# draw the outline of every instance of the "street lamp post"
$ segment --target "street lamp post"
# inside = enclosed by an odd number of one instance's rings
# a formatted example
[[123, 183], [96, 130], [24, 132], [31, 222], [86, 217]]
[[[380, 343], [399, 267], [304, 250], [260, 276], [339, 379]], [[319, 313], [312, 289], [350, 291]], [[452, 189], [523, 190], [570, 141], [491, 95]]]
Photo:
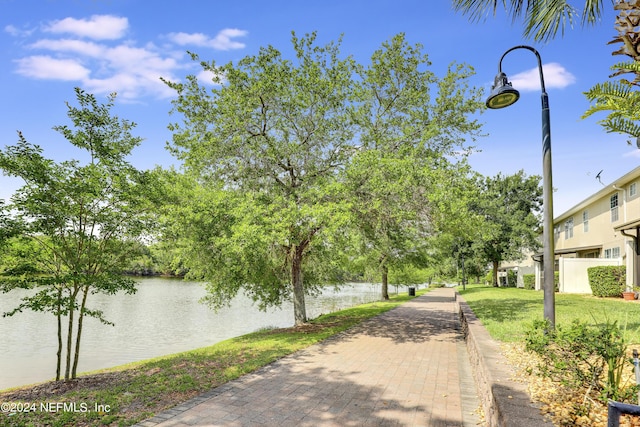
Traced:
[[508, 80], [506, 74], [502, 72], [502, 61], [507, 54], [516, 49], [525, 49], [534, 53], [537, 58], [541, 86], [542, 116], [543, 185], [543, 205], [544, 209], [543, 220], [543, 267], [544, 281], [543, 285], [544, 295], [544, 318], [548, 320], [551, 328], [555, 328], [555, 294], [554, 271], [555, 258], [554, 251], [553, 220], [553, 198], [550, 123], [548, 96], [545, 89], [541, 58], [537, 50], [532, 47], [524, 45], [520, 45], [508, 49], [500, 58], [497, 77], [496, 75], [491, 93], [486, 102], [487, 107], [493, 109], [500, 109], [511, 105], [519, 99], [519, 93], [512, 86]]

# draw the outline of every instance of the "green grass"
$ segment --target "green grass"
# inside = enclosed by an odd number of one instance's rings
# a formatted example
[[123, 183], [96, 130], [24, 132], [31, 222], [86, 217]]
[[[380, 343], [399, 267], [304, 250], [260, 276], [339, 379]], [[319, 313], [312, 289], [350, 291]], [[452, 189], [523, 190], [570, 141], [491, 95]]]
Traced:
[[[532, 322], [543, 318], [543, 292], [513, 288], [497, 288], [478, 285], [468, 285], [465, 292], [461, 287], [457, 288], [477, 316], [493, 338], [505, 342], [521, 341], [526, 330], [531, 326]], [[629, 342], [633, 344], [640, 344], [640, 302], [624, 301], [620, 298], [599, 298], [587, 295], [565, 294], [555, 293], [556, 315], [556, 325], [568, 324], [577, 319], [591, 323], [599, 323], [607, 321], [617, 321], [620, 326], [626, 330]]]
[[[69, 402], [86, 405], [92, 410], [97, 403], [109, 411], [99, 412], [60, 412], [54, 413], [38, 410], [30, 413], [0, 414], [0, 426], [125, 426], [134, 424], [228, 381], [251, 372], [280, 358], [318, 342], [347, 329], [369, 318], [389, 310], [413, 298], [405, 293], [385, 301], [370, 303], [323, 315], [301, 328], [263, 330], [221, 342], [205, 348], [134, 363], [90, 374], [81, 378], [73, 389], [63, 392], [38, 393], [35, 389], [14, 389], [0, 394], [0, 402], [34, 403], [38, 409], [41, 402]], [[417, 295], [423, 294], [428, 290], [418, 290]]]

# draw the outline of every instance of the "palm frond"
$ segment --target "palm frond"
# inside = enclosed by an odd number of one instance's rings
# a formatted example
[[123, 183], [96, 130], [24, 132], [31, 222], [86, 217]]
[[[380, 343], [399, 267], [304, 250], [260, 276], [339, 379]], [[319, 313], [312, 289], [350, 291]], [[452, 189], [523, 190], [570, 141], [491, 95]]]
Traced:
[[638, 85], [640, 82], [640, 62], [634, 61], [630, 61], [626, 62], [622, 62], [615, 64], [611, 66], [611, 70], [616, 71], [608, 77], [610, 78], [619, 76], [625, 74], [631, 74], [635, 76], [634, 81], [630, 82], [626, 80], [622, 80], [623, 83], [630, 85]]
[[625, 70], [631, 72], [636, 72], [640, 73], [640, 63], [635, 61], [625, 61], [627, 62], [622, 62], [615, 64], [610, 67], [613, 70]]
[[609, 99], [624, 99], [629, 97], [634, 92], [630, 85], [617, 81], [615, 82], [608, 81], [596, 84], [588, 91], [584, 93], [589, 101]]
[[603, 0], [585, 0], [584, 9], [579, 10], [572, 6], [568, 0], [452, 0], [454, 9], [470, 17], [470, 20], [478, 22], [484, 20], [490, 15], [496, 15], [497, 10], [501, 5], [507, 16], [511, 18], [514, 22], [522, 17], [525, 25], [524, 36], [528, 38], [532, 38], [536, 41], [548, 41], [556, 36], [559, 31], [563, 34], [568, 25], [572, 28], [579, 15], [582, 26], [593, 24], [599, 21], [604, 12], [602, 6]]
[[576, 9], [565, 0], [539, 0], [541, 1], [532, 2], [533, 4], [526, 18], [524, 36], [527, 38], [532, 38], [537, 41], [548, 41], [556, 36], [559, 30], [564, 35], [564, 30], [567, 25], [572, 28], [576, 17], [579, 13]]
[[[585, 95], [592, 104], [589, 108], [582, 116], [583, 119], [599, 112], [608, 112], [608, 115], [602, 120], [598, 122], [607, 132], [619, 133], [629, 135], [636, 138], [640, 137], [640, 91], [633, 89], [637, 87], [628, 83], [627, 81], [608, 81], [594, 85]], [[634, 68], [638, 67], [638, 64], [624, 63], [614, 65], [615, 69]]]
[[491, 14], [495, 15], [498, 4], [498, 0], [453, 0], [453, 5], [454, 9], [468, 15], [471, 21], [479, 22], [487, 18]]
[[640, 137], [640, 124], [625, 118], [615, 117], [617, 118], [608, 118], [600, 122], [599, 122], [604, 128], [607, 132], [614, 133], [619, 133], [628, 135], [636, 138]]
[[602, 4], [602, 0], [585, 0], [585, 5], [583, 10], [581, 22], [584, 27], [588, 24], [594, 24], [600, 21], [600, 18], [603, 14]]

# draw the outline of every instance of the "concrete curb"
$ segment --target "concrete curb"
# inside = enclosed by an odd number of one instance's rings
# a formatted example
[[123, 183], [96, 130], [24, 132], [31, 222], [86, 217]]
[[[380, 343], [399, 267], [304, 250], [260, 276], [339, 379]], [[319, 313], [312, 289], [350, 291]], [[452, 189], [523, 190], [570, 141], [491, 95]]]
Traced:
[[513, 370], [502, 355], [498, 343], [492, 339], [461, 295], [456, 291], [455, 295], [456, 307], [460, 316], [460, 321], [481, 401], [485, 414], [487, 426], [492, 427], [553, 427], [553, 424], [546, 420], [539, 408], [531, 399], [524, 384], [512, 380], [514, 374]]

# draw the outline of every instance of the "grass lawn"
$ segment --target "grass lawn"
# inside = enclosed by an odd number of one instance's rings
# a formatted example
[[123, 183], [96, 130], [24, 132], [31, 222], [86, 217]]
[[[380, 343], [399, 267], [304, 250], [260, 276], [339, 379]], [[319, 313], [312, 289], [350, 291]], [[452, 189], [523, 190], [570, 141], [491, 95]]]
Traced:
[[[464, 298], [494, 339], [505, 342], [522, 341], [525, 332], [531, 325], [534, 320], [543, 319], [543, 292], [514, 288], [495, 288], [490, 286], [476, 285], [468, 285], [464, 292], [461, 287], [456, 288]], [[590, 323], [598, 323], [608, 321], [616, 321], [624, 330], [626, 325], [627, 338], [631, 344], [640, 344], [640, 301], [625, 301], [621, 298], [599, 298], [587, 295], [565, 294], [555, 293], [556, 315], [556, 326], [568, 324], [577, 319]]]
[[[404, 293], [391, 299], [362, 305], [321, 316], [302, 326], [284, 329], [264, 330], [235, 338], [204, 348], [135, 363], [86, 375], [69, 382], [50, 382], [31, 387], [0, 392], [0, 402], [5, 404], [13, 402], [20, 407], [19, 411], [0, 413], [0, 426], [126, 426], [141, 421], [215, 387], [354, 326], [364, 320], [389, 310], [413, 298]], [[71, 403], [76, 405], [77, 411], [42, 411], [41, 402]], [[417, 295], [424, 294], [428, 290], [418, 290]], [[94, 411], [96, 403], [102, 411]]]

